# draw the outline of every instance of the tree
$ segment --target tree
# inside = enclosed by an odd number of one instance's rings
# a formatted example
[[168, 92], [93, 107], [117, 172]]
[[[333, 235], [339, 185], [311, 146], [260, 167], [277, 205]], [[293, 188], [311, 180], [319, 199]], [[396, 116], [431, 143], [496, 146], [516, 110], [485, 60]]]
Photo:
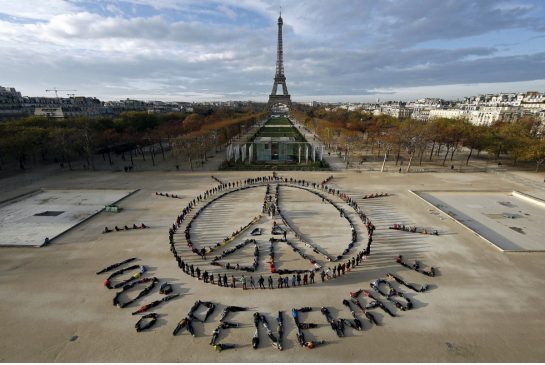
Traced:
[[462, 145], [470, 149], [469, 153], [466, 160], [466, 166], [468, 166], [471, 157], [474, 150], [477, 150], [478, 154], [482, 149], [484, 149], [487, 143], [490, 139], [491, 132], [490, 131], [490, 127], [486, 125], [475, 125], [465, 120], [464, 125], [463, 134], [463, 138]]
[[536, 164], [536, 172], [538, 172], [540, 167], [545, 161], [545, 139], [534, 139], [525, 147], [524, 152], [521, 157], [528, 161], [534, 161]]
[[74, 169], [72, 168], [72, 158], [75, 151], [76, 129], [72, 128], [57, 126], [49, 130], [49, 134], [51, 142], [53, 149], [60, 153], [61, 157], [61, 161], [67, 162], [70, 170]]

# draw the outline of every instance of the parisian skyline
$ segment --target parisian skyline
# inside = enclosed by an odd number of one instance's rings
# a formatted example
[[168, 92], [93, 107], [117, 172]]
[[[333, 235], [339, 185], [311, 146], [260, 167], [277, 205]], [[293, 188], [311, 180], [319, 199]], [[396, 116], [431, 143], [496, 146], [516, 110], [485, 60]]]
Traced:
[[294, 101], [348, 101], [407, 100], [425, 97], [452, 99], [483, 93], [516, 92], [545, 89], [545, 2], [526, 0], [435, 1], [427, 0], [399, 1], [296, 1], [269, 2], [262, 0], [195, 1], [145, 0], [105, 1], [26, 0], [18, 2], [0, 0], [0, 69], [4, 70], [0, 79], [0, 85], [16, 87], [23, 95], [46, 96], [45, 88], [76, 89], [78, 95], [95, 96], [104, 100], [127, 98], [188, 101], [215, 100], [247, 100], [266, 101], [273, 83], [276, 55], [276, 21], [281, 4], [284, 23], [284, 59], [287, 82]]

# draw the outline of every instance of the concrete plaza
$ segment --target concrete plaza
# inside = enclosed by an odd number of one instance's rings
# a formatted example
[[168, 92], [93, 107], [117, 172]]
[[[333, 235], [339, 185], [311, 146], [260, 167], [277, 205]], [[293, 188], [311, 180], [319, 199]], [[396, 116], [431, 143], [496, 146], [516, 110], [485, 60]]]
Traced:
[[0, 204], [0, 246], [39, 246], [43, 245], [46, 237], [51, 240], [104, 209], [105, 205], [112, 204], [120, 200], [132, 192], [125, 190], [112, 190], [104, 189], [100, 190], [84, 189], [78, 190], [58, 189], [56, 190], [38, 190]]
[[477, 192], [443, 191], [441, 192], [418, 192], [417, 194], [427, 201], [452, 217], [503, 251], [545, 251], [544, 229], [545, 225], [545, 204], [538, 199], [511, 192], [495, 192], [487, 191]]
[[[169, 250], [167, 229], [192, 198], [217, 184], [210, 173], [144, 172], [129, 174], [110, 172], [62, 172], [41, 180], [30, 180], [1, 190], [0, 201], [39, 189], [108, 189], [139, 190], [118, 203], [123, 209], [118, 215], [101, 212], [54, 240], [51, 245], [39, 248], [0, 247], [0, 310], [4, 319], [0, 331], [0, 361], [111, 362], [196, 361], [221, 362], [276, 361], [313, 362], [447, 362], [485, 361], [496, 362], [545, 361], [544, 341], [545, 277], [544, 252], [521, 253], [501, 252], [444, 213], [408, 191], [487, 191], [493, 183], [495, 191], [521, 191], [540, 198], [545, 198], [545, 192], [539, 183], [544, 176], [529, 174], [417, 174], [336, 172], [329, 185], [344, 191], [354, 198], [377, 227], [371, 254], [366, 262], [340, 278], [299, 288], [245, 291], [208, 285], [181, 272]], [[374, 310], [383, 326], [366, 325], [363, 333], [347, 328], [345, 338], [337, 337], [318, 309], [326, 305], [336, 318], [351, 318], [351, 314], [341, 302], [357, 289], [369, 289], [369, 283], [392, 272], [411, 283], [431, 285], [429, 291], [420, 294], [401, 287], [413, 300], [415, 308], [390, 317], [380, 310]], [[133, 256], [162, 282], [169, 281], [180, 297], [155, 309], [160, 316], [156, 327], [138, 334], [133, 327], [138, 318], [130, 313], [140, 306], [162, 297], [157, 290], [126, 309], [111, 306], [115, 290], [107, 290], [101, 283], [108, 274], [98, 276], [94, 273], [107, 265]], [[281, 194], [288, 217], [307, 237], [333, 252], [343, 251], [347, 240], [347, 226], [330, 206], [292, 188], [285, 187]], [[239, 197], [234, 193], [219, 201], [194, 224], [196, 239], [213, 242], [236, 229], [261, 211], [264, 188], [255, 188]], [[279, 310], [284, 311], [285, 331], [285, 351], [274, 349], [261, 327], [261, 347], [254, 351], [250, 345], [254, 329], [252, 315], [256, 310], [267, 316], [276, 334], [275, 318]], [[213, 301], [219, 306], [207, 322], [195, 324], [196, 338], [185, 332], [172, 337], [172, 330], [198, 299]], [[251, 310], [228, 315], [228, 321], [240, 323], [242, 327], [222, 331], [219, 342], [236, 344], [237, 348], [217, 353], [209, 344], [213, 329], [217, 326], [221, 310], [227, 305], [247, 306]], [[291, 309], [310, 305], [314, 310], [301, 316], [303, 321], [319, 324], [318, 328], [304, 331], [308, 339], [326, 340], [326, 344], [313, 350], [301, 348], [297, 343]], [[436, 266], [440, 275], [431, 278], [403, 267], [394, 261], [399, 253], [409, 262], [418, 259], [425, 267]], [[395, 223], [437, 228], [441, 235], [432, 236], [389, 230], [388, 226]], [[224, 182], [271, 174], [267, 172], [213, 172]], [[105, 226], [123, 225], [144, 222], [150, 229], [100, 234]], [[290, 176], [320, 182], [332, 173], [280, 172], [279, 176]], [[298, 258], [284, 248], [279, 248], [279, 261], [288, 267], [298, 267]], [[232, 259], [240, 263], [252, 261], [252, 248]], [[362, 195], [386, 191], [392, 196], [364, 200]], [[158, 196], [154, 192], [172, 192], [182, 195], [182, 200]], [[257, 225], [265, 227], [271, 222], [264, 218]], [[505, 206], [499, 205], [497, 213], [502, 214]], [[356, 249], [360, 250], [365, 243], [358, 241]], [[200, 259], [194, 256], [189, 261], [197, 263]], [[544, 231], [532, 225], [533, 232]]]

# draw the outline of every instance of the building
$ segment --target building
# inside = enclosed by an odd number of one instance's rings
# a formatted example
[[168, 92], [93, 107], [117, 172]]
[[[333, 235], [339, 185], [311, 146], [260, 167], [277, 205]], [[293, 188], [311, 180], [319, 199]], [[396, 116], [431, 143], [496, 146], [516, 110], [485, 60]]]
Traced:
[[34, 114], [35, 116], [51, 118], [62, 118], [66, 117], [61, 107], [38, 107], [34, 109]]
[[14, 118], [23, 117], [27, 115], [27, 111], [23, 108], [23, 98], [20, 93], [15, 88], [1, 87], [0, 85], [0, 120]]

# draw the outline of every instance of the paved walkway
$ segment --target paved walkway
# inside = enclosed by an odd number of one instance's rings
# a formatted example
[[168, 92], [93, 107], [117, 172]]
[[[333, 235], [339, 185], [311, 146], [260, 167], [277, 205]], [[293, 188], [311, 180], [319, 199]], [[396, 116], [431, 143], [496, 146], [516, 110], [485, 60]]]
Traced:
[[334, 171], [340, 171], [346, 169], [346, 163], [342, 158], [337, 156], [335, 152], [327, 148], [327, 147], [319, 137], [304, 126], [298, 121], [294, 118], [290, 116], [291, 121], [295, 121], [294, 125], [309, 143], [317, 146], [317, 150], [318, 152], [323, 145], [324, 151], [323, 159], [329, 164], [330, 168]]

